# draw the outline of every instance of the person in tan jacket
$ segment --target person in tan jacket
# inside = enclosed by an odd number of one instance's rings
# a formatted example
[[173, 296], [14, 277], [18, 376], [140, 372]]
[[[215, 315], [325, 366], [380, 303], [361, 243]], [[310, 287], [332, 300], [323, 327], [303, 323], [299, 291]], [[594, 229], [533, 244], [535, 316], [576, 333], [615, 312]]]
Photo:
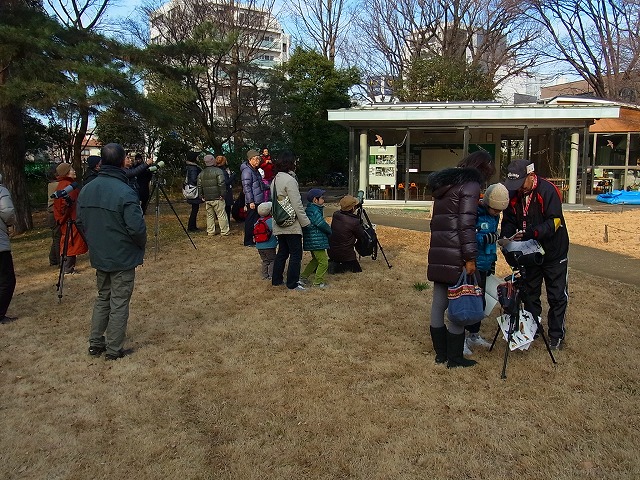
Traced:
[[[294, 154], [289, 151], [282, 151], [274, 163], [276, 174], [271, 184], [271, 197], [274, 203], [280, 198], [288, 196], [296, 214], [296, 220], [291, 226], [282, 227], [273, 222], [273, 234], [277, 236], [278, 242], [278, 249], [274, 265], [272, 279], [272, 285], [276, 286], [284, 284], [284, 270], [288, 258], [286, 285], [290, 290], [306, 290], [300, 282], [300, 274], [303, 251], [302, 238], [302, 229], [310, 224], [302, 202], [297, 179], [295, 175], [296, 161]], [[274, 196], [274, 188], [278, 197]]]

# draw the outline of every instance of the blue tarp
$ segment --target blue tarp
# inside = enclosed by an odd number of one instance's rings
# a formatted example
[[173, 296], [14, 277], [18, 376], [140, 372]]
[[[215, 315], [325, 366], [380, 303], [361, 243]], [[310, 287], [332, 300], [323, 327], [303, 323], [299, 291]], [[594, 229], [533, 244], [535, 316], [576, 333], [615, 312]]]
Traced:
[[606, 193], [597, 195], [596, 200], [600, 202], [611, 204], [617, 204], [640, 205], [640, 191], [633, 191], [615, 190], [610, 193]]

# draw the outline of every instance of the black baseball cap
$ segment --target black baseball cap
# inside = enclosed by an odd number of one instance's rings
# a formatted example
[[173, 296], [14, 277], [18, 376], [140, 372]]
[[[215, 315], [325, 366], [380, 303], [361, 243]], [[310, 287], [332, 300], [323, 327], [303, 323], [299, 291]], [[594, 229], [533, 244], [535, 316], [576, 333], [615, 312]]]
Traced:
[[534, 165], [531, 161], [524, 159], [517, 159], [519, 160], [514, 160], [507, 166], [507, 177], [504, 183], [505, 187], [510, 191], [515, 191], [521, 188], [527, 176], [534, 171]]

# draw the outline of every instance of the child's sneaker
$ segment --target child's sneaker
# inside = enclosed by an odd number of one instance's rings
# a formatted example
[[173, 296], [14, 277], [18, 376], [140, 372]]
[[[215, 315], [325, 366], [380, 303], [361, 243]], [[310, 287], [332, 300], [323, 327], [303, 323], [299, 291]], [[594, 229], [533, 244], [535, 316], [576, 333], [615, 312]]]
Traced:
[[491, 347], [491, 343], [490, 343], [483, 338], [479, 333], [472, 333], [467, 337], [466, 342], [468, 346], [479, 346], [488, 348]]
[[467, 339], [465, 339], [465, 340], [463, 343], [464, 346], [463, 351], [463, 356], [469, 356], [473, 354], [473, 353], [470, 349], [467, 343]]
[[324, 283], [320, 283], [318, 284], [313, 284], [314, 287], [322, 288], [326, 288], [328, 286]]

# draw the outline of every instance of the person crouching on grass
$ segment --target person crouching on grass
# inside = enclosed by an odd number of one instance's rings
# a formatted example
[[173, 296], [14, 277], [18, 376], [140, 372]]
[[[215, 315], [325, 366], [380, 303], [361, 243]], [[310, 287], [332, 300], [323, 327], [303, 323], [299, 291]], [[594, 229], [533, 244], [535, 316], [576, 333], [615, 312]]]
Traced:
[[325, 201], [323, 197], [325, 190], [314, 188], [307, 193], [307, 204], [305, 212], [311, 223], [303, 229], [303, 250], [311, 252], [312, 258], [301, 274], [301, 281], [304, 283], [309, 280], [310, 276], [315, 273], [313, 282], [313, 286], [323, 288], [327, 285], [324, 282], [324, 277], [328, 269], [328, 257], [327, 250], [329, 246], [329, 237], [332, 231], [330, 226], [324, 218], [323, 211]]
[[276, 256], [276, 248], [278, 244], [277, 237], [272, 232], [273, 226], [273, 222], [271, 214], [272, 202], [263, 202], [258, 205], [257, 211], [260, 217], [254, 226], [254, 241], [262, 262], [262, 279], [272, 279], [274, 263]]
[[331, 225], [332, 232], [329, 238], [329, 248], [328, 252], [329, 260], [329, 273], [334, 274], [347, 272], [360, 273], [362, 269], [357, 259], [355, 247], [358, 242], [362, 242], [366, 234], [361, 221], [355, 210], [358, 205], [358, 200], [354, 197], [350, 195], [346, 195], [339, 200], [340, 210], [333, 213]]
[[[498, 237], [497, 231], [501, 212], [509, 205], [509, 192], [503, 184], [497, 183], [488, 187], [483, 197], [480, 201], [477, 209], [476, 232], [477, 253], [476, 262], [476, 276], [479, 285], [485, 292], [487, 276], [494, 273], [497, 260], [497, 249], [496, 244]], [[468, 333], [465, 344], [464, 355], [472, 355], [471, 346], [491, 347], [491, 343], [487, 341], [479, 334], [481, 322], [464, 327]], [[486, 306], [483, 296], [483, 307]]]

